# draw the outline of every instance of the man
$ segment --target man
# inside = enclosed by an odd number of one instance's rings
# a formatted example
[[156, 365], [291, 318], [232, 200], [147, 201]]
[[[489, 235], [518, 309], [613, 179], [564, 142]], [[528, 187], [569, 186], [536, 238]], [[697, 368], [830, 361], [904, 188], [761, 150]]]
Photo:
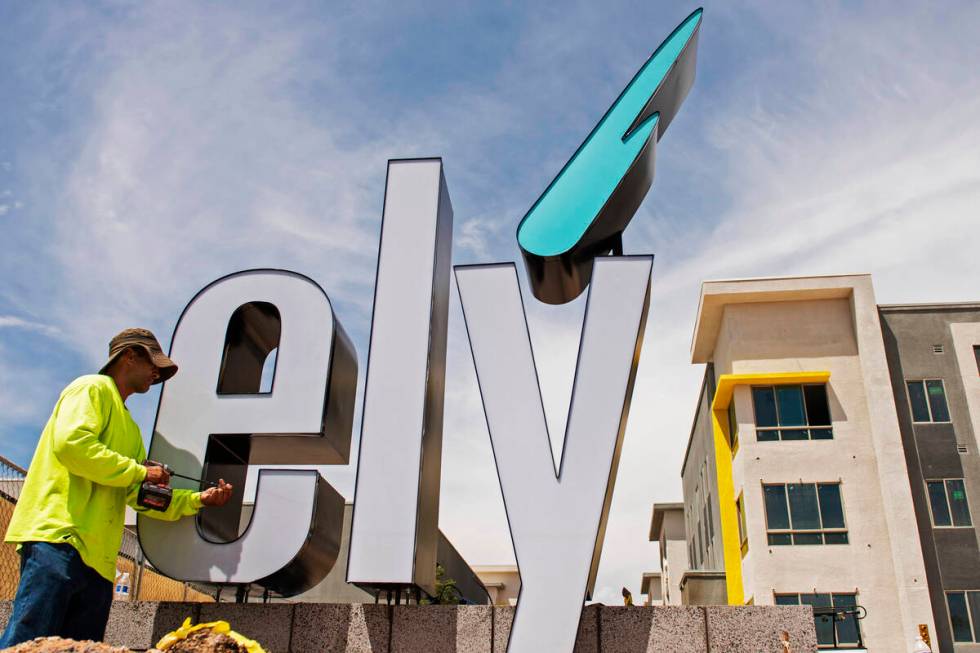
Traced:
[[203, 506], [222, 506], [229, 500], [233, 486], [221, 480], [218, 486], [199, 492], [174, 489], [172, 503], [165, 512], [143, 509], [136, 505], [137, 492], [144, 480], [162, 486], [170, 482], [164, 467], [146, 464], [146, 455], [140, 432], [124, 403], [131, 394], [147, 392], [152, 385], [167, 380], [177, 372], [177, 365], [164, 354], [155, 336], [146, 329], [127, 329], [110, 340], [108, 360], [98, 374], [82, 376], [71, 383], [62, 393], [42, 433], [6, 535], [6, 542], [17, 543], [21, 556], [21, 577], [10, 620], [0, 642], [1, 649], [41, 636], [57, 635], [78, 640], [102, 640], [113, 596], [113, 584], [127, 503], [147, 516], [171, 521], [196, 514]]

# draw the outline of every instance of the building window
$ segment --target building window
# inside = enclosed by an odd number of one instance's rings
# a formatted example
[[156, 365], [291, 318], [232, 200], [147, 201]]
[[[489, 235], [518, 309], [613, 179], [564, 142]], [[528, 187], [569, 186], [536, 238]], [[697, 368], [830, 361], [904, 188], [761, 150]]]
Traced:
[[833, 438], [829, 406], [825, 384], [757, 386], [752, 388], [753, 402], [755, 413], [757, 441], [794, 440], [820, 440]]
[[744, 558], [748, 551], [748, 546], [747, 531], [744, 504], [744, 497], [741, 491], [736, 501], [736, 508], [738, 520], [741, 553]]
[[707, 521], [708, 526], [709, 538], [713, 539], [714, 535], [713, 520], [713, 513], [710, 494], [709, 494], [706, 501]]
[[935, 527], [971, 527], [972, 523], [963, 479], [927, 480], [927, 486], [933, 522]]
[[768, 544], [773, 545], [848, 544], [848, 538], [845, 524], [839, 483], [790, 483], [786, 484], [767, 484], [763, 486], [766, 513]]
[[735, 402], [733, 397], [729, 404], [728, 411], [728, 419], [729, 443], [732, 455], [733, 457], [738, 447], [738, 424], [735, 409]]
[[978, 370], [978, 374], [980, 374], [980, 345], [974, 345], [973, 349]]
[[939, 379], [929, 379], [925, 380], [907, 381], [908, 394], [914, 422], [949, 422], [950, 418], [945, 395], [943, 381]]
[[[861, 640], [858, 622], [853, 614], [848, 614], [841, 620], [836, 619], [831, 615], [815, 614], [814, 618], [818, 647], [823, 648], [856, 648], [861, 645]], [[810, 605], [816, 608], [852, 608], [857, 606], [855, 593], [807, 593], [795, 594], [776, 593], [775, 597], [775, 605]]]
[[945, 592], [954, 642], [980, 642], [980, 602], [980, 591], [961, 591], [957, 592]]

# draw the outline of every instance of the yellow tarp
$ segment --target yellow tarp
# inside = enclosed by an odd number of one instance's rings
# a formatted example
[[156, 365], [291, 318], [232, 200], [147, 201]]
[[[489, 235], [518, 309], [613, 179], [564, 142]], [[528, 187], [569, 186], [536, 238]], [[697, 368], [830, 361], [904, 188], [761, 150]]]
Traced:
[[156, 648], [165, 651], [179, 641], [186, 639], [191, 633], [206, 629], [219, 634], [225, 634], [247, 649], [249, 653], [265, 653], [264, 649], [255, 641], [247, 638], [231, 629], [229, 623], [225, 621], [206, 622], [191, 626], [191, 618], [186, 618], [181, 627], [162, 637], [156, 644]]

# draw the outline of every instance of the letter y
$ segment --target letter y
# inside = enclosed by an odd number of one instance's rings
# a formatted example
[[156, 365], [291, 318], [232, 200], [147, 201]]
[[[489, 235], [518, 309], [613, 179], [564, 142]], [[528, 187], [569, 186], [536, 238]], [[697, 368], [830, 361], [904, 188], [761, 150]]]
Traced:
[[456, 266], [455, 272], [522, 584], [508, 647], [509, 653], [572, 652], [584, 599], [592, 593], [627, 418], [649, 304], [652, 256], [597, 257], [594, 266], [585, 315], [559, 473], [555, 475], [551, 447], [515, 265], [511, 264]]

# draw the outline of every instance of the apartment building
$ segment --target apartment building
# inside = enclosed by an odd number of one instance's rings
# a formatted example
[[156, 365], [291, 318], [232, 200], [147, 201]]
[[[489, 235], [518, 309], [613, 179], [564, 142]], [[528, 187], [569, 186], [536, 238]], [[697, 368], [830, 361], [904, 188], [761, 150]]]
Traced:
[[682, 605], [681, 579], [689, 567], [685, 524], [684, 503], [655, 503], [653, 507], [649, 537], [650, 541], [658, 542], [660, 571], [644, 574], [643, 582], [646, 586], [655, 581], [660, 587], [649, 592], [640, 590], [651, 598], [658, 597], [663, 605]]
[[720, 579], [728, 604], [812, 604], [818, 613], [834, 607], [845, 619], [816, 617], [818, 640], [823, 649], [864, 647], [874, 652], [911, 652], [921, 624], [931, 634], [937, 633], [927, 570], [890, 369], [871, 279], [866, 275], [711, 281], [703, 284], [692, 344], [692, 362], [707, 365], [682, 472], [687, 537], [692, 571]]
[[962, 304], [878, 306], [891, 381], [910, 478], [910, 484], [937, 630], [935, 638], [941, 651], [980, 651], [980, 554], [977, 512], [980, 506], [980, 457], [978, 451], [980, 428], [980, 303]]

